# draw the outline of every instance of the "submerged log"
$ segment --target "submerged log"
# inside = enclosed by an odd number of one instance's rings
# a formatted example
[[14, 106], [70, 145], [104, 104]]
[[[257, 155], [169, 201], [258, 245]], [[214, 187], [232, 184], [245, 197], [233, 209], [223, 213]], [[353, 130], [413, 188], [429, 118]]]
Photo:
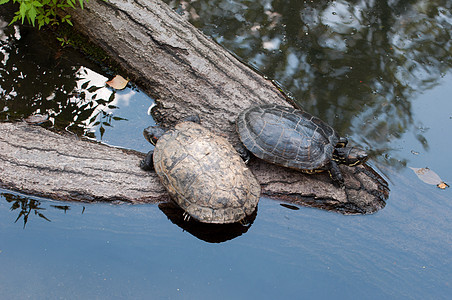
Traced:
[[[112, 0], [108, 1], [94, 0], [88, 3], [84, 10], [70, 10], [75, 27], [102, 48], [126, 70], [131, 78], [157, 101], [152, 114], [163, 126], [169, 126], [186, 115], [198, 114], [201, 118], [203, 126], [225, 137], [233, 144], [239, 143], [235, 127], [235, 120], [238, 113], [251, 105], [267, 103], [290, 105], [284, 95], [269, 81], [252, 70], [187, 22], [160, 0], [142, 0], [136, 1]], [[152, 202], [165, 200], [168, 196], [154, 174], [141, 171], [137, 165], [143, 155], [80, 140], [71, 136], [62, 136], [37, 127], [17, 123], [13, 124], [0, 124], [0, 172], [0, 184], [4, 187], [46, 197], [65, 200], [96, 201]], [[379, 175], [366, 165], [353, 168], [341, 167], [345, 178], [346, 189], [336, 188], [325, 173], [308, 175], [253, 159], [249, 166], [261, 184], [264, 195], [294, 203], [347, 213], [372, 213], [384, 207], [389, 191], [387, 183]]]

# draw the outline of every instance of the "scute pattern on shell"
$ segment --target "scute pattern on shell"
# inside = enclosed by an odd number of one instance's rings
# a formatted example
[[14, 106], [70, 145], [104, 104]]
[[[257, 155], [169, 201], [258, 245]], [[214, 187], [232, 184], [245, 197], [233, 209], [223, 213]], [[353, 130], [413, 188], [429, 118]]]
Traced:
[[192, 217], [202, 222], [215, 223], [231, 223], [239, 221], [254, 211], [260, 198], [260, 185], [235, 150], [226, 139], [215, 135], [200, 125], [190, 122], [181, 122], [165, 133], [158, 141], [153, 154], [155, 170], [174, 201]]
[[335, 145], [339, 142], [339, 137], [335, 130], [318, 118], [298, 109], [276, 105], [262, 105], [249, 108], [241, 113], [237, 120], [237, 130], [244, 146], [256, 156], [269, 162], [295, 169], [307, 171], [311, 171], [322, 168], [331, 160]]

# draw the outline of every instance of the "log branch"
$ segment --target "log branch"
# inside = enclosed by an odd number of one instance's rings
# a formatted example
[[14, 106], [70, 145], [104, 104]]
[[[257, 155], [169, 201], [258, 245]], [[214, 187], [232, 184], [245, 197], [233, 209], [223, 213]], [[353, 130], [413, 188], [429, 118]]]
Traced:
[[[83, 10], [69, 10], [76, 29], [85, 34], [119, 63], [133, 80], [147, 93], [157, 100], [152, 114], [163, 126], [170, 126], [187, 115], [198, 114], [201, 118], [203, 126], [225, 137], [234, 145], [239, 142], [235, 127], [235, 119], [239, 112], [252, 105], [270, 103], [289, 105], [288, 101], [277, 87], [242, 63], [230, 53], [214, 42], [159, 0], [140, 0], [136, 1], [114, 0], [105, 1], [91, 0]], [[21, 123], [11, 124], [0, 124], [0, 148], [1, 152], [0, 171], [0, 184], [4, 187], [60, 200], [148, 202], [167, 200], [167, 195], [154, 173], [147, 173], [140, 170], [138, 164], [143, 155], [52, 133], [41, 128], [29, 126]], [[387, 183], [379, 175], [366, 165], [353, 168], [341, 167], [345, 179], [346, 189], [336, 188], [325, 173], [308, 175], [253, 159], [250, 164], [250, 168], [261, 184], [263, 195], [294, 203], [347, 213], [372, 213], [384, 207], [389, 191]]]

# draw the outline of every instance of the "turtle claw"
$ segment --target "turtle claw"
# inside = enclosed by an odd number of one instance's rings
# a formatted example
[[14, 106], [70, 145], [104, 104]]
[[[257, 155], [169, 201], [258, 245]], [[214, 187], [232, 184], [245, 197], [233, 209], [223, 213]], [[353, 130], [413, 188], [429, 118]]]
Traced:
[[245, 218], [239, 221], [239, 222], [242, 226], [247, 227], [248, 227], [252, 224], [251, 223], [248, 219], [249, 218]]
[[186, 212], [185, 213], [184, 211], [183, 216], [184, 221], [188, 222], [190, 220], [191, 216]]

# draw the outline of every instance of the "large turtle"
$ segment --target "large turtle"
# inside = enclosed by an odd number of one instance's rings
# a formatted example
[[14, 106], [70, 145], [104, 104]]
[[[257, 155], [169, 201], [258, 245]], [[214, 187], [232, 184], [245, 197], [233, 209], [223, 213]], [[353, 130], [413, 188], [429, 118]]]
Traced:
[[298, 170], [307, 173], [311, 173], [328, 170], [334, 182], [341, 186], [345, 185], [344, 180], [337, 163], [353, 166], [367, 161], [367, 155], [365, 151], [354, 147], [346, 147], [347, 140], [340, 137], [334, 129], [318, 118], [298, 109], [277, 105], [259, 105], [247, 109], [240, 113], [237, 120], [237, 131], [244, 146], [254, 155], [271, 163]]
[[188, 215], [201, 222], [208, 223], [230, 223], [239, 222], [255, 211], [260, 195], [260, 186], [253, 174], [247, 167], [231, 144], [225, 139], [214, 134], [197, 123], [200, 119], [190, 117], [179, 123], [173, 129], [165, 130], [157, 126], [152, 126], [145, 129], [143, 133], [146, 139], [156, 146], [141, 164], [142, 169], [154, 169], [174, 202], [182, 208]]

